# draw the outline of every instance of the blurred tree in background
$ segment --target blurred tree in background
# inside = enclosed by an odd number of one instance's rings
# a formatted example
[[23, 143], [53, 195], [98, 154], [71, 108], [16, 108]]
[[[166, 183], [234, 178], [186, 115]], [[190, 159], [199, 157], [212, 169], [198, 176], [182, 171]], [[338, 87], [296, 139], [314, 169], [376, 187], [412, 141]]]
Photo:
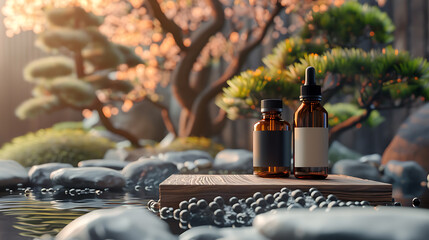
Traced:
[[412, 58], [409, 53], [396, 50], [391, 47], [384, 47], [392, 41], [394, 27], [387, 14], [382, 12], [376, 7], [372, 7], [354, 2], [348, 2], [339, 7], [333, 7], [323, 13], [315, 12], [308, 18], [299, 36], [289, 38], [279, 43], [272, 53], [263, 59], [266, 67], [246, 71], [228, 81], [228, 87], [224, 89], [223, 95], [217, 100], [217, 104], [228, 113], [229, 118], [259, 116], [258, 110], [261, 98], [282, 98], [286, 104], [293, 108], [297, 107], [300, 86], [303, 82], [305, 69], [310, 65], [316, 67], [319, 82], [322, 86], [323, 103], [329, 113], [330, 137], [331, 141], [335, 140], [342, 132], [354, 127], [360, 127], [365, 122], [374, 127], [383, 121], [377, 110], [389, 108], [397, 108], [409, 105], [417, 101], [427, 101], [429, 97], [429, 65], [424, 58]]
[[[261, 44], [266, 36], [277, 38], [287, 33], [292, 33], [301, 26], [309, 11], [320, 12], [326, 11], [330, 5], [340, 5], [345, 1], [335, 0], [304, 1], [292, 0], [255, 0], [237, 1], [233, 0], [181, 1], [133, 0], [128, 1], [112, 0], [37, 1], [7, 1], [3, 11], [8, 36], [13, 36], [21, 31], [30, 30], [41, 34], [41, 42], [50, 49], [66, 49], [74, 55], [76, 79], [62, 77], [71, 73], [70, 67], [64, 67], [66, 72], [48, 76], [52, 69], [44, 72], [43, 78], [47, 79], [62, 76], [49, 86], [49, 91], [60, 91], [55, 94], [32, 100], [33, 108], [37, 112], [41, 111], [41, 105], [52, 109], [59, 105], [58, 101], [78, 109], [95, 109], [99, 113], [104, 125], [109, 126], [108, 115], [119, 110], [109, 104], [113, 87], [108, 86], [106, 91], [101, 91], [104, 87], [99, 86], [99, 81], [105, 78], [91, 72], [85, 68], [85, 62], [95, 63], [109, 59], [109, 66], [94, 67], [94, 71], [117, 67], [119, 71], [115, 77], [119, 79], [130, 79], [136, 82], [133, 89], [124, 96], [113, 98], [124, 101], [123, 106], [131, 107], [133, 102], [147, 100], [160, 107], [168, 130], [175, 136], [212, 136], [220, 132], [225, 124], [226, 116], [225, 111], [221, 110], [214, 115], [210, 108], [214, 99], [226, 85], [226, 81], [240, 72], [250, 53]], [[168, 81], [171, 85], [173, 95], [182, 108], [177, 130], [171, 122], [167, 106], [155, 92], [156, 86], [164, 86]], [[99, 22], [95, 21], [91, 13], [85, 17], [68, 20], [61, 17], [65, 9], [80, 9], [71, 7], [80, 7], [86, 11], [104, 17], [103, 23], [97, 28]], [[211, 65], [222, 61], [227, 62], [227, 67], [217, 80], [211, 81], [205, 72]], [[142, 59], [143, 63], [136, 66], [126, 63], [125, 58], [118, 55], [123, 54], [137, 60], [132, 52], [124, 52], [116, 44], [130, 45], [135, 47], [134, 53]], [[81, 94], [84, 101], [78, 103], [65, 100], [66, 89], [73, 89]], [[88, 48], [94, 45], [110, 56], [100, 57], [96, 61]], [[287, 28], [284, 22], [285, 14], [293, 14], [294, 23]], [[162, 70], [171, 72], [171, 81], [160, 78]], [[23, 115], [23, 109], [31, 104], [27, 102], [17, 111], [20, 116], [31, 115], [32, 110]], [[39, 62], [39, 66], [35, 63], [30, 65], [33, 69], [52, 64]], [[51, 29], [51, 24], [71, 28], [66, 31], [57, 28]], [[137, 145], [136, 140], [126, 133], [121, 133]], [[122, 131], [111, 126], [106, 128], [117, 133]], [[67, 60], [61, 60], [62, 66], [71, 65]], [[44, 16], [48, 13], [49, 24], [45, 23]], [[107, 41], [100, 32], [113, 42]], [[48, 34], [43, 31], [54, 32], [55, 34]], [[27, 79], [37, 78], [33, 76]]]
[[19, 118], [23, 119], [65, 108], [73, 108], [90, 115], [94, 109], [98, 113], [101, 123], [110, 131], [126, 138], [134, 145], [138, 147], [138, 139], [129, 132], [116, 128], [109, 119], [115, 109], [109, 101], [102, 101], [103, 97], [108, 95], [110, 99], [117, 98], [121, 101], [125, 95], [133, 89], [133, 85], [127, 81], [112, 79], [111, 73], [121, 64], [133, 67], [143, 62], [128, 48], [111, 42], [99, 32], [98, 27], [101, 23], [101, 19], [92, 14], [85, 12], [82, 8], [76, 7], [56, 8], [45, 12], [48, 22], [47, 26], [38, 36], [36, 45], [48, 53], [59, 53], [59, 55], [38, 59], [28, 64], [24, 70], [24, 76], [25, 80], [36, 85], [32, 91], [33, 97], [24, 102], [17, 108], [16, 113]]

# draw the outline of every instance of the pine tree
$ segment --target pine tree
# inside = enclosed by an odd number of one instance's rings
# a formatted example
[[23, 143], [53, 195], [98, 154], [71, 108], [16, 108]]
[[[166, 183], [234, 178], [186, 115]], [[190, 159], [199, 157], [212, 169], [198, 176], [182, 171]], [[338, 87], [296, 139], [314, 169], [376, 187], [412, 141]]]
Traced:
[[299, 87], [303, 82], [305, 68], [311, 65], [317, 69], [317, 77], [323, 91], [323, 103], [329, 112], [330, 136], [331, 141], [338, 137], [341, 133], [353, 127], [358, 126], [365, 122], [372, 126], [377, 125], [384, 120], [376, 110], [402, 107], [417, 101], [427, 101], [429, 97], [429, 65], [425, 59], [411, 57], [409, 53], [396, 50], [389, 46], [367, 50], [358, 47], [366, 45], [381, 46], [388, 44], [394, 39], [392, 34], [394, 27], [387, 14], [381, 12], [378, 8], [360, 4], [356, 2], [349, 2], [339, 7], [333, 7], [323, 13], [314, 13], [301, 32], [300, 36], [290, 38], [279, 43], [272, 53], [262, 60], [266, 66], [253, 70], [246, 71], [228, 81], [228, 87], [224, 88], [222, 97], [217, 99], [217, 105], [227, 112], [229, 118], [257, 116], [260, 100], [266, 98], [282, 98], [285, 103], [293, 108], [296, 104], [299, 94]]
[[129, 132], [115, 127], [110, 120], [108, 109], [110, 103], [105, 103], [99, 99], [96, 92], [104, 92], [120, 100], [122, 96], [133, 89], [133, 84], [129, 81], [112, 79], [111, 73], [121, 64], [125, 64], [130, 67], [142, 63], [141, 59], [135, 55], [131, 49], [111, 42], [99, 32], [98, 26], [102, 23], [102, 19], [77, 7], [57, 8], [46, 12], [48, 24], [45, 30], [38, 35], [36, 45], [43, 50], [56, 55], [38, 59], [28, 64], [23, 71], [25, 80], [35, 85], [32, 93], [33, 97], [22, 103], [16, 110], [16, 115], [22, 119], [28, 118], [66, 108], [72, 108], [80, 111], [87, 110], [94, 110], [98, 113], [101, 122], [107, 130], [122, 136], [129, 140], [135, 146], [139, 146], [138, 139]]

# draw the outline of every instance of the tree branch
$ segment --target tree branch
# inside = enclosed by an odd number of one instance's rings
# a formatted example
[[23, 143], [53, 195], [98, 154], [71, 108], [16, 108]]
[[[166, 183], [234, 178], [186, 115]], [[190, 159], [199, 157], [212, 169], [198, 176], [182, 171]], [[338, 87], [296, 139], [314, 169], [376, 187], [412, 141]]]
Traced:
[[340, 90], [343, 86], [343, 85], [341, 82], [341, 76], [335, 74], [330, 75], [332, 76], [333, 81], [331, 85], [335, 85], [334, 86], [327, 89], [322, 92], [322, 99], [321, 104], [324, 105]]
[[202, 50], [207, 44], [211, 36], [213, 36], [216, 32], [220, 31], [225, 21], [224, 11], [221, 3], [217, 0], [208, 0], [208, 3], [212, 9], [213, 15], [213, 19], [208, 23], [200, 28], [200, 30], [196, 32], [190, 45], [186, 52], [182, 53], [181, 59], [177, 65], [175, 70], [172, 75], [172, 91], [178, 101], [184, 109], [190, 111], [191, 109], [197, 94], [191, 87], [189, 82], [190, 76], [193, 66]]
[[374, 108], [368, 107], [365, 112], [361, 115], [357, 116], [354, 116], [339, 124], [331, 128], [329, 132], [330, 137], [329, 138], [330, 143], [337, 139], [340, 134], [362, 122], [368, 119], [369, 116], [373, 109]]
[[172, 121], [167, 107], [163, 104], [159, 102], [152, 101], [151, 99], [147, 98], [144, 99], [148, 101], [151, 103], [155, 106], [159, 108], [160, 108], [163, 121], [165, 126], [169, 132], [173, 134], [174, 137], [177, 137], [177, 132]]
[[275, 18], [280, 12], [283, 7], [280, 3], [277, 3], [268, 20], [264, 26], [259, 36], [246, 44], [240, 49], [223, 74], [219, 79], [211, 84], [209, 88], [206, 88], [200, 96], [196, 99], [192, 110], [193, 114], [187, 127], [186, 132], [189, 135], [193, 135], [194, 129], [200, 128], [204, 126], [195, 126], [198, 117], [202, 116], [204, 111], [207, 111], [208, 102], [212, 100], [217, 94], [219, 94], [226, 85], [227, 80], [231, 79], [235, 75], [237, 74], [244, 63], [247, 57], [253, 49], [261, 43], [265, 36], [269, 28], [272, 24]]
[[225, 111], [222, 109], [220, 109], [217, 116], [214, 120], [213, 122], [212, 133], [214, 135], [219, 134], [222, 130], [226, 124], [227, 120], [226, 116], [226, 111]]
[[142, 147], [139, 143], [138, 138], [133, 135], [127, 131], [114, 127], [109, 118], [106, 117], [103, 112], [102, 109], [104, 105], [100, 102], [98, 98], [94, 101], [93, 108], [98, 112], [100, 119], [100, 120], [104, 127], [111, 132], [121, 136], [129, 140], [134, 147]]
[[219, 93], [221, 92], [223, 88], [226, 84], [226, 81], [230, 79], [239, 72], [240, 68], [244, 64], [245, 60], [252, 50], [260, 44], [266, 35], [269, 28], [273, 22], [276, 15], [278, 15], [283, 7], [278, 2], [275, 8], [272, 12], [268, 20], [262, 30], [261, 34], [256, 38], [252, 41], [249, 42], [241, 48], [236, 56], [232, 61], [232, 62], [221, 77], [217, 81], [212, 84], [209, 89], [206, 93], [208, 98], [212, 99]]
[[77, 78], [82, 79], [85, 75], [84, 61], [82, 55], [80, 51], [76, 51], [73, 56], [76, 69]]
[[[143, 96], [136, 99], [133, 99], [133, 102], [141, 102], [145, 100], [152, 104], [160, 109], [164, 124], [169, 132], [173, 134], [175, 138], [176, 136], [177, 138], [177, 132], [171, 119], [167, 106], [159, 102], [154, 101], [147, 97]], [[117, 101], [123, 101], [123, 99], [117, 98], [110, 98], [110, 100]]]
[[330, 143], [337, 138], [342, 133], [347, 130], [364, 121], [368, 119], [371, 113], [375, 108], [374, 109], [373, 103], [376, 99], [381, 93], [382, 87], [378, 87], [375, 93], [369, 97], [364, 108], [365, 108], [365, 112], [361, 115], [357, 116], [354, 116], [339, 124], [331, 128], [330, 131], [329, 136], [330, 134], [330, 140], [329, 138]]
[[172, 20], [167, 18], [163, 11], [162, 11], [160, 6], [157, 0], [147, 0], [146, 2], [148, 6], [148, 8], [151, 12], [154, 17], [159, 21], [163, 29], [168, 32], [172, 34], [175, 41], [180, 50], [184, 52], [187, 51], [188, 48], [184, 45], [183, 40], [183, 30]]

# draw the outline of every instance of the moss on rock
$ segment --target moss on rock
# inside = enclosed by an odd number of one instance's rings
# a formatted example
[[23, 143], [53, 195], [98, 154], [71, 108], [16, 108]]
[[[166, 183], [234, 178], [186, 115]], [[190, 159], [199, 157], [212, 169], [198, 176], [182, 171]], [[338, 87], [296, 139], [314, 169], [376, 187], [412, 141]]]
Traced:
[[12, 159], [27, 167], [38, 164], [53, 162], [69, 163], [76, 166], [79, 161], [90, 159], [95, 159], [102, 158], [107, 150], [114, 147], [114, 143], [104, 138], [94, 136], [82, 130], [74, 129], [64, 129], [60, 130], [50, 129], [42, 129], [38, 131], [14, 138], [11, 142], [4, 144], [0, 150], [0, 158], [5, 159]]

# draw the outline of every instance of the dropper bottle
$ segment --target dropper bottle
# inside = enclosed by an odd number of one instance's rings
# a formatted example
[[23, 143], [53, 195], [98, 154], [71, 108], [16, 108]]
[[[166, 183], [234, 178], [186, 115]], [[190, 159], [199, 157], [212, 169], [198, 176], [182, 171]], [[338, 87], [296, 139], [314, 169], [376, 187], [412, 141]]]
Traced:
[[265, 99], [261, 101], [262, 119], [254, 124], [253, 141], [253, 164], [254, 174], [261, 177], [289, 177], [290, 173], [291, 157], [291, 127], [289, 123], [281, 118], [281, 115], [283, 108], [282, 100], [278, 99]]
[[321, 104], [322, 97], [321, 94], [321, 86], [316, 85], [315, 76], [315, 69], [311, 66], [306, 69], [305, 76], [305, 83], [301, 87], [301, 91], [300, 98], [301, 104], [295, 113], [293, 122], [294, 132], [293, 144], [294, 174], [296, 178], [305, 179], [325, 179], [328, 175], [328, 151], [329, 143], [328, 120], [328, 114]]

